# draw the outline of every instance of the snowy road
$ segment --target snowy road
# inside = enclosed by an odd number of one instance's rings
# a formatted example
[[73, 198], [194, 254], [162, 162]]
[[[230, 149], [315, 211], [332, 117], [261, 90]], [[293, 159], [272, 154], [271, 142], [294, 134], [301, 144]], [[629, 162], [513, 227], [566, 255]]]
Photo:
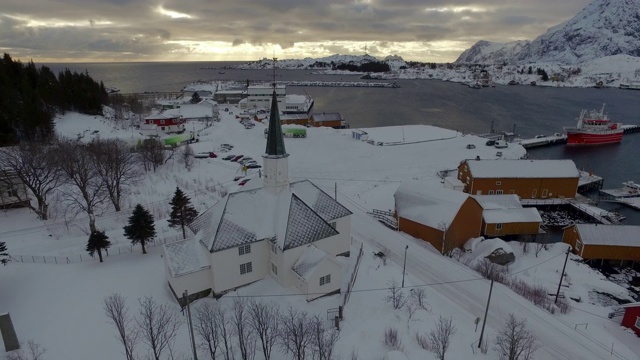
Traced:
[[[356, 212], [353, 217], [353, 237], [377, 248], [383, 247], [389, 250], [390, 260], [402, 265], [406, 243], [409, 245], [406, 264], [407, 276], [413, 276], [422, 284], [442, 284], [430, 287], [462, 311], [467, 313], [471, 324], [474, 319], [483, 317], [489, 290], [489, 281], [484, 279], [480, 280], [464, 281], [480, 277], [477, 273], [449, 258], [441, 256], [429, 250], [416, 239], [411, 239], [385, 227], [361, 212]], [[561, 316], [555, 316], [539, 308], [502, 285], [495, 282], [491, 301], [485, 334], [485, 338], [491, 342], [497, 331], [501, 329], [510, 312], [514, 312], [516, 316], [527, 320], [527, 328], [535, 334], [541, 347], [536, 353], [537, 359], [636, 359], [630, 354], [626, 356], [616, 352], [611, 356], [611, 348], [574, 330], [573, 325], [562, 320]], [[543, 266], [553, 266], [548, 263]]]

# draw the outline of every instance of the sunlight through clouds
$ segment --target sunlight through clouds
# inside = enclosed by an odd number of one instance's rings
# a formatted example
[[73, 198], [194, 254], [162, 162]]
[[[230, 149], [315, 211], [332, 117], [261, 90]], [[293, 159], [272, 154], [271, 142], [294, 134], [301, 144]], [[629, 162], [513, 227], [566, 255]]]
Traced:
[[190, 15], [183, 13], [166, 9], [161, 5], [157, 7], [157, 12], [161, 14], [162, 15], [169, 17], [173, 19], [181, 19], [183, 18], [190, 19], [194, 18]]

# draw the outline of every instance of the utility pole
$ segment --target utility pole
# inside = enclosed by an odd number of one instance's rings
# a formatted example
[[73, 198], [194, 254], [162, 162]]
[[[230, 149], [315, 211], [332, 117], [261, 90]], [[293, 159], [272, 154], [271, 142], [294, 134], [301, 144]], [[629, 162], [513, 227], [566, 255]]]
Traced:
[[569, 244], [569, 246], [567, 249], [566, 255], [562, 271], [555, 299], [554, 303], [557, 304], [557, 302], [561, 286], [563, 280], [567, 262], [569, 253], [572, 247]]
[[489, 306], [492, 292], [492, 289], [494, 281], [495, 280], [491, 279], [489, 296], [488, 299], [484, 317], [480, 336], [479, 341], [478, 348], [482, 348], [482, 343], [484, 331], [485, 330], [486, 320], [488, 313]]
[[338, 201], [337, 200], [337, 182], [335, 182], [334, 185], [334, 200]]
[[405, 247], [404, 259], [403, 270], [402, 284], [402, 288], [404, 288], [405, 279], [406, 261], [406, 257], [408, 246], [407, 244]]
[[188, 322], [190, 338], [192, 347], [193, 355], [193, 360], [198, 360], [193, 329], [190, 308], [190, 302], [188, 296], [188, 292], [186, 289], [183, 294], [186, 303]]

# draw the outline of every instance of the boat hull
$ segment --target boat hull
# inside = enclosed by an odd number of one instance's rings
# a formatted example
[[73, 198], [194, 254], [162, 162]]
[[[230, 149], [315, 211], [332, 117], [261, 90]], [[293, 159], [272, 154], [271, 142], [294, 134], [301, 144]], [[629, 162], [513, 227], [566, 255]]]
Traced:
[[580, 146], [599, 145], [616, 143], [620, 143], [622, 139], [623, 135], [623, 131], [622, 130], [618, 131], [610, 131], [606, 133], [573, 132], [569, 131], [567, 133], [567, 146]]

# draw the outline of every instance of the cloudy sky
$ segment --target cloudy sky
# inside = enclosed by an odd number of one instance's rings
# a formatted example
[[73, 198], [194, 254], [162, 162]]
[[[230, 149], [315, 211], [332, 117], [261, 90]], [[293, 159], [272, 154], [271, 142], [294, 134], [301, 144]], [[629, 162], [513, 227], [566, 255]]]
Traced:
[[380, 57], [394, 54], [402, 56], [405, 60], [443, 62], [454, 61], [461, 52], [479, 40], [503, 42], [524, 39], [531, 40], [551, 27], [572, 17], [588, 4], [589, 0], [297, 0], [2, 0], [0, 7], [0, 51], [18, 59], [38, 62], [132, 61], [200, 61], [255, 60], [275, 55], [279, 58], [321, 57], [336, 54], [363, 54], [366, 48], [369, 54]]

